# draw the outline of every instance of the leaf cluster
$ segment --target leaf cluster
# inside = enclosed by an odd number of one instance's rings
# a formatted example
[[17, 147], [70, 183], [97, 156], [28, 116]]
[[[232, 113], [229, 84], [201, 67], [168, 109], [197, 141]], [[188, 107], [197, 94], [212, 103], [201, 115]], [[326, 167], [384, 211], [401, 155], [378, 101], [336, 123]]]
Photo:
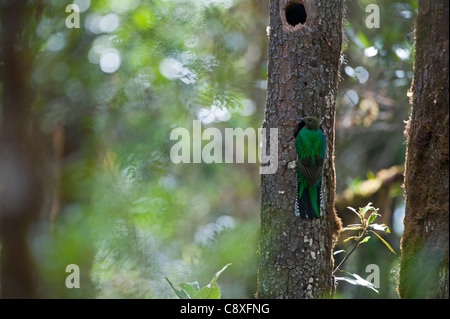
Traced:
[[[372, 206], [372, 203], [368, 203], [365, 207], [359, 209], [358, 211], [351, 207], [347, 207], [351, 210], [359, 217], [361, 223], [348, 225], [348, 226], [343, 228], [342, 231], [355, 230], [359, 231], [358, 236], [349, 236], [342, 242], [346, 242], [353, 239], [353, 240], [357, 241], [357, 246], [364, 243], [368, 241], [371, 237], [369, 233], [373, 234], [380, 239], [383, 243], [391, 252], [395, 254], [395, 252], [389, 244], [378, 234], [374, 231], [380, 231], [390, 233], [389, 227], [384, 224], [378, 224], [374, 223], [374, 222], [378, 216], [382, 216], [378, 212], [379, 209]], [[369, 212], [369, 217], [365, 217]]]
[[221, 274], [227, 267], [231, 265], [231, 263], [226, 265], [214, 275], [211, 281], [206, 287], [200, 288], [199, 284], [197, 281], [190, 283], [181, 283], [178, 285], [182, 288], [177, 290], [166, 276], [165, 278], [176, 294], [180, 299], [220, 299], [221, 297], [220, 291], [219, 287], [216, 282]]
[[[357, 242], [348, 255], [345, 250], [341, 250], [334, 252], [334, 255], [341, 253], [345, 254], [344, 258], [336, 268], [333, 273], [333, 276], [359, 245], [368, 242], [371, 237], [369, 234], [373, 234], [380, 239], [383, 243], [391, 252], [395, 254], [395, 252], [389, 244], [377, 233], [374, 231], [381, 231], [386, 233], [390, 233], [389, 227], [384, 224], [378, 224], [374, 223], [377, 217], [381, 216], [378, 212], [379, 209], [372, 206], [372, 203], [368, 203], [365, 207], [359, 208], [359, 211], [351, 207], [347, 207], [351, 210], [359, 217], [361, 223], [355, 224], [351, 224], [343, 228], [342, 231], [358, 231], [358, 235], [349, 236], [342, 241], [345, 242], [352, 240]], [[355, 274], [354, 274], [341, 270], [340, 271], [352, 276], [350, 277], [334, 277], [334, 281], [341, 281], [343, 280], [352, 284], [364, 286], [373, 290], [378, 293], [378, 291], [372, 283]]]

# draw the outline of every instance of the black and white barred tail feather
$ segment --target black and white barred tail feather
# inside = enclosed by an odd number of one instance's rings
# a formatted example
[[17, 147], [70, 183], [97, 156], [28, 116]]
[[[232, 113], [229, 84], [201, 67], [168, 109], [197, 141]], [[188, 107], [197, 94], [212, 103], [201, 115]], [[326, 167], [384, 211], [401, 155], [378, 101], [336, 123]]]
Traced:
[[[309, 188], [305, 188], [300, 199], [299, 198], [299, 187], [297, 182], [296, 198], [295, 203], [295, 214], [296, 216], [300, 216], [301, 219], [305, 219], [307, 216], [311, 221], [313, 218], [317, 218], [317, 215], [315, 213], [311, 203], [309, 191]], [[319, 189], [318, 196], [318, 202], [319, 212], [320, 212], [322, 193], [321, 187], [320, 183], [318, 189]]]

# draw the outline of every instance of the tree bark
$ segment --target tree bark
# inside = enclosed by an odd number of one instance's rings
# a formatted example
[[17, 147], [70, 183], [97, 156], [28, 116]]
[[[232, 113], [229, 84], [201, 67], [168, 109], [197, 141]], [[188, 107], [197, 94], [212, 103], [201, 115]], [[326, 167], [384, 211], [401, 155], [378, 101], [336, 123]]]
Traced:
[[398, 289], [401, 298], [448, 298], [449, 276], [449, 129], [449, 19], [449, 2], [445, 0], [420, 1], [415, 30], [415, 55], [414, 78], [412, 86], [412, 113], [406, 128], [408, 146], [406, 156], [404, 185], [406, 201], [406, 210], [404, 222], [405, 228], [401, 242], [402, 256], [400, 267], [400, 277]]
[[25, 35], [24, 27], [32, 18], [32, 9], [25, 0], [7, 1], [1, 5], [2, 57], [2, 85], [1, 89], [2, 103], [0, 122], [0, 221], [1, 259], [1, 297], [6, 298], [32, 298], [37, 296], [36, 270], [29, 250], [30, 226], [38, 216], [43, 204], [43, 168], [42, 145], [38, 142], [41, 136], [38, 123], [32, 112], [32, 99], [29, 82], [32, 59], [28, 41]]
[[[273, 174], [261, 175], [261, 184], [262, 193], [261, 214], [260, 265], [258, 276], [258, 298], [317, 298], [329, 296], [332, 291], [332, 277], [333, 265], [332, 250], [341, 224], [334, 211], [335, 183], [334, 158], [334, 133], [335, 99], [339, 77], [340, 58], [342, 45], [343, 0], [270, 0], [270, 28], [267, 103], [263, 128], [278, 128], [279, 143], [278, 154], [278, 170]], [[295, 148], [295, 133], [301, 117], [306, 115], [314, 115], [320, 119], [322, 129], [326, 137], [326, 157], [323, 170], [322, 186], [321, 217], [313, 220], [301, 219], [294, 214], [295, 202], [297, 194], [297, 156]]]

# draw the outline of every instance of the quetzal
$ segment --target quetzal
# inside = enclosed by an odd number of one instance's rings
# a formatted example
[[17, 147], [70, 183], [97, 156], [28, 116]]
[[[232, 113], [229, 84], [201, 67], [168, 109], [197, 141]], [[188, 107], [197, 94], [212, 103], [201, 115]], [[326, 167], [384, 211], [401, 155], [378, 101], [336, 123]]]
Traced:
[[298, 165], [298, 196], [296, 202], [296, 215], [300, 215], [303, 220], [307, 216], [311, 219], [320, 217], [320, 194], [322, 175], [322, 169], [325, 157], [326, 141], [324, 133], [319, 127], [319, 120], [312, 116], [306, 116], [301, 119], [300, 128], [302, 123], [305, 125], [296, 133], [295, 145], [298, 156], [297, 167]]

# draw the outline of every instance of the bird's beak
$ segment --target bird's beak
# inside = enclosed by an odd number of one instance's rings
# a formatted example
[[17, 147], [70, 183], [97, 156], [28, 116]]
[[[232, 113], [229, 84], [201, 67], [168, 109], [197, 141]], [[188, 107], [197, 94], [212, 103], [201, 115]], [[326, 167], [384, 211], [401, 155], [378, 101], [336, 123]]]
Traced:
[[301, 121], [305, 122], [303, 117], [299, 119], [301, 120], [299, 121]]

